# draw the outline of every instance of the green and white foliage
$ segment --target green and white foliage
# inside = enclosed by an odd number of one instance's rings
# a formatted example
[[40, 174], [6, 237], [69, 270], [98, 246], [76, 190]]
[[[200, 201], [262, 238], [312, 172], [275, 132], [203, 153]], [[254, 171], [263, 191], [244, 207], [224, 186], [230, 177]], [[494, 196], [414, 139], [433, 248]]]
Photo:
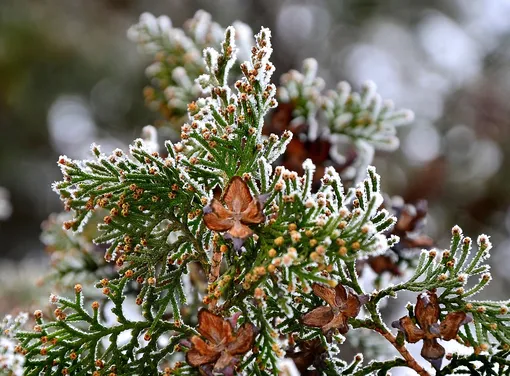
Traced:
[[42, 227], [41, 241], [46, 246], [46, 250], [50, 256], [50, 261], [52, 269], [50, 275], [44, 278], [44, 283], [53, 282], [62, 287], [66, 288], [73, 287], [76, 283], [89, 284], [93, 284], [99, 279], [106, 277], [112, 278], [117, 272], [105, 261], [103, 249], [92, 243], [92, 240], [99, 235], [97, 225], [108, 212], [99, 210], [92, 214], [92, 216], [82, 231], [78, 232], [67, 231], [62, 225], [69, 226], [72, 222], [72, 214], [68, 212], [50, 215], [48, 219], [43, 222]]
[[280, 81], [281, 86], [278, 91], [278, 99], [283, 103], [291, 103], [293, 106], [293, 122], [297, 124], [303, 123], [308, 124], [312, 128], [313, 138], [319, 131], [317, 128], [318, 124], [317, 121], [318, 113], [321, 109], [323, 98], [323, 91], [325, 87], [325, 83], [323, 79], [317, 76], [318, 63], [314, 58], [309, 58], [303, 61], [303, 73], [296, 70], [292, 70], [282, 75]]
[[278, 99], [283, 103], [290, 103], [293, 108], [293, 118], [292, 123], [308, 125], [307, 137], [312, 140], [319, 138], [327, 138], [332, 144], [330, 155], [333, 160], [340, 164], [346, 163], [343, 151], [345, 144], [356, 146], [358, 157], [353, 166], [358, 170], [357, 181], [363, 178], [364, 170], [371, 164], [375, 150], [394, 151], [399, 147], [399, 140], [396, 134], [396, 127], [411, 123], [414, 117], [413, 113], [409, 110], [401, 109], [395, 109], [392, 100], [383, 100], [376, 90], [376, 85], [368, 80], [362, 87], [360, 93], [352, 91], [351, 86], [346, 82], [340, 82], [334, 90], [324, 90], [325, 86], [323, 79], [317, 76], [317, 61], [310, 57], [303, 62], [303, 73], [293, 70], [281, 76], [281, 86], [278, 90]]
[[20, 313], [15, 317], [8, 315], [0, 322], [0, 376], [19, 376], [23, 375], [24, 357], [18, 350], [18, 343], [15, 337], [19, 330], [24, 327], [28, 320], [28, 314], [24, 313]]
[[[147, 67], [146, 74], [150, 80], [151, 86], [145, 89], [145, 96], [147, 103], [152, 109], [161, 111], [172, 125], [180, 125], [185, 118], [187, 111], [187, 105], [198, 98], [201, 94], [200, 87], [194, 80], [206, 70], [202, 54], [203, 49], [209, 47], [218, 48], [223, 39], [224, 29], [211, 19], [211, 15], [204, 11], [200, 10], [185, 25], [183, 29], [173, 27], [170, 17], [164, 16], [156, 17], [149, 13], [143, 13], [140, 17], [139, 23], [131, 27], [128, 31], [128, 37], [138, 45], [141, 52], [149, 56], [155, 61]], [[253, 44], [252, 30], [247, 25], [241, 22], [235, 22], [233, 26], [237, 32], [237, 41], [241, 49], [240, 54], [244, 59], [248, 58]]]
[[[319, 363], [309, 364], [326, 375], [351, 375], [384, 374], [393, 367], [406, 366], [426, 376], [427, 372], [406, 351], [404, 339], [391, 333], [377, 309], [381, 300], [404, 290], [419, 293], [436, 289], [441, 305], [441, 315], [456, 311], [469, 312], [475, 321], [458, 332], [458, 342], [474, 347], [476, 356], [502, 363], [510, 342], [508, 327], [508, 303], [469, 300], [490, 281], [486, 260], [491, 245], [487, 236], [479, 237], [477, 250], [471, 254], [471, 242], [458, 227], [453, 228], [451, 248], [438, 256], [438, 251], [423, 252], [411, 277], [396, 285], [384, 286], [379, 290], [365, 292], [358, 281], [356, 262], [385, 252], [399, 240], [389, 233], [396, 220], [383, 206], [379, 176], [372, 166], [358, 173], [367, 175], [352, 188], [345, 190], [338, 172], [328, 166], [317, 191], [311, 190], [315, 167], [309, 159], [303, 163], [304, 176], [275, 164], [293, 135], [288, 129], [281, 135], [263, 136], [264, 117], [277, 106], [275, 85], [270, 82], [275, 68], [270, 60], [272, 51], [270, 30], [261, 28], [247, 61], [239, 63], [236, 29], [228, 26], [217, 48], [205, 47], [202, 62], [191, 69], [203, 97], [187, 105], [188, 119], [181, 127], [181, 139], [175, 143], [167, 141], [161, 153], [141, 138], [134, 141], [127, 152], [118, 149], [107, 155], [92, 144], [92, 160], [71, 160], [63, 155], [58, 162], [64, 178], [52, 186], [73, 216], [63, 226], [74, 233], [67, 241], [75, 242], [95, 219], [100, 218], [94, 237], [95, 245], [106, 247], [104, 259], [112, 265], [112, 274], [96, 283], [103, 297], [101, 302], [84, 303], [90, 286], [75, 285], [73, 298], [52, 295], [49, 302], [56, 306], [53, 317], [43, 318], [40, 312], [35, 313], [36, 331], [18, 333], [19, 351], [25, 355], [25, 375], [184, 375], [211, 374], [211, 368], [194, 368], [182, 361], [184, 353], [198, 343], [195, 336], [204, 335], [197, 323], [198, 311], [206, 306], [218, 316], [256, 327], [253, 345], [234, 360], [236, 374], [275, 375], [289, 351], [311, 341], [322, 350]], [[359, 94], [351, 93], [345, 84], [331, 94], [321, 94], [323, 84], [315, 76], [314, 61], [309, 60], [303, 78], [297, 72], [284, 79], [285, 89], [280, 96], [294, 102], [297, 115], [309, 121], [322, 111], [330, 134], [338, 134], [379, 149], [395, 144], [394, 127], [410, 115], [383, 104], [370, 84]], [[324, 300], [314, 293], [318, 283], [325, 288], [342, 285], [357, 302], [343, 328], [362, 329], [387, 340], [403, 357], [366, 363], [360, 354], [348, 361], [339, 359], [345, 338], [337, 331], [303, 325], [303, 316], [324, 305]], [[204, 208], [226, 191], [233, 177], [240, 177], [261, 206], [265, 219], [249, 226], [253, 233], [243, 239], [242, 248], [237, 250], [223, 233], [210, 230], [204, 222]], [[188, 35], [171, 28], [169, 19], [145, 15], [134, 29], [143, 46], [153, 52], [178, 41], [192, 52], [210, 41], [204, 35], [218, 36], [219, 26], [203, 21], [204, 13], [198, 13]], [[460, 368], [472, 358], [454, 358]], [[233, 81], [228, 74], [237, 68], [241, 75]], [[168, 49], [169, 56], [183, 52]], [[468, 284], [479, 275], [476, 284]]]

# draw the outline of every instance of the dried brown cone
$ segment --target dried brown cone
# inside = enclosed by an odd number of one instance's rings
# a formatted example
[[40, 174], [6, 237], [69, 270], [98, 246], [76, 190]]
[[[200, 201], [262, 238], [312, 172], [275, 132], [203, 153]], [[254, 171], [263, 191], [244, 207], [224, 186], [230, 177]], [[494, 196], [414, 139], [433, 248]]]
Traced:
[[[307, 341], [302, 341], [298, 343], [299, 347], [299, 351], [295, 351], [295, 347], [291, 347], [286, 353], [286, 357], [292, 359], [294, 362], [301, 375], [311, 376], [320, 375], [320, 366], [322, 355], [326, 353], [326, 349], [318, 338]], [[308, 370], [313, 365], [316, 370]]]
[[445, 349], [437, 341], [438, 339], [449, 340], [455, 339], [461, 326], [472, 321], [472, 317], [463, 312], [456, 312], [448, 313], [444, 319], [438, 323], [440, 316], [440, 308], [437, 295], [433, 291], [428, 291], [418, 295], [415, 310], [415, 315], [417, 326], [409, 316], [405, 316], [398, 320], [392, 323], [392, 326], [403, 332], [408, 343], [415, 343], [423, 339], [423, 345], [421, 355], [426, 359], [438, 370], [441, 368], [442, 360], [445, 354]]
[[253, 231], [249, 226], [256, 225], [262, 223], [265, 219], [262, 209], [263, 205], [262, 199], [253, 197], [246, 182], [240, 176], [235, 176], [229, 182], [223, 194], [223, 201], [225, 206], [216, 198], [212, 198], [210, 204], [203, 208], [204, 215], [203, 219], [207, 227], [211, 230], [225, 233], [224, 237], [228, 239], [232, 239], [235, 249], [240, 249], [247, 238], [253, 235]]
[[341, 334], [345, 334], [349, 330], [348, 323], [348, 319], [356, 317], [359, 313], [361, 307], [367, 300], [367, 296], [359, 296], [349, 289], [339, 284], [334, 288], [317, 283], [313, 283], [312, 288], [315, 295], [326, 301], [327, 305], [318, 307], [303, 316], [302, 321], [304, 325], [321, 328], [324, 333], [337, 328]]
[[244, 323], [240, 328], [236, 330], [230, 321], [212, 313], [206, 309], [201, 309], [198, 314], [198, 325], [197, 329], [201, 336], [193, 336], [191, 339], [192, 347], [186, 354], [186, 360], [188, 364], [194, 367], [210, 368], [211, 364], [213, 372], [221, 372], [226, 375], [230, 375], [234, 373], [234, 369], [239, 360], [238, 356], [246, 353], [252, 349], [255, 337], [255, 329], [252, 323]]

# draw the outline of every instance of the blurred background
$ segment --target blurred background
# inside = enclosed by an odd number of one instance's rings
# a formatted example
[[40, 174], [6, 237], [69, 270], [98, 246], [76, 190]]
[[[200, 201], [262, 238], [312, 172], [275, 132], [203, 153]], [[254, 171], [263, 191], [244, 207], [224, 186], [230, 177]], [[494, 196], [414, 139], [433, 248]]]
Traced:
[[410, 203], [424, 197], [429, 203], [428, 234], [442, 247], [448, 247], [451, 226], [458, 223], [473, 239], [480, 233], [488, 233], [495, 247], [490, 261], [495, 279], [484, 297], [499, 298], [508, 297], [510, 252], [510, 2], [503, 0], [470, 1], [466, 0], [388, 0], [308, 0], [201, 0], [71, 0], [58, 2], [46, 0], [2, 0], [0, 4], [0, 288], [0, 316], [47, 292], [32, 288], [31, 294], [20, 294], [22, 284], [30, 286], [48, 271], [48, 262], [40, 239], [41, 223], [50, 213], [62, 211], [62, 204], [49, 186], [61, 176], [56, 162], [61, 153], [73, 158], [86, 158], [92, 141], [102, 145], [105, 152], [125, 146], [139, 135], [143, 126], [153, 124], [158, 115], [145, 108], [142, 91], [148, 82], [144, 72], [149, 62], [126, 37], [126, 31], [145, 11], [171, 17], [174, 27], [180, 26], [199, 9], [205, 9], [222, 27], [240, 19], [257, 31], [262, 25], [273, 29], [275, 78], [292, 68], [300, 69], [303, 58], [314, 57], [319, 61], [319, 73], [331, 89], [339, 80], [348, 80], [357, 90], [367, 78], [375, 81], [383, 98], [392, 98], [398, 107], [412, 109], [416, 115], [415, 124], [400, 129], [401, 148], [395, 153], [377, 154], [375, 162], [387, 193], [401, 196]]

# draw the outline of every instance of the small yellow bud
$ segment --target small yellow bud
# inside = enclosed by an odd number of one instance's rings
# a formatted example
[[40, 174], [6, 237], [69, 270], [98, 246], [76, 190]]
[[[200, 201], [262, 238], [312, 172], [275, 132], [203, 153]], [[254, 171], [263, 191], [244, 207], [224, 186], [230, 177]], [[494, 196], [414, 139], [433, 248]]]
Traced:
[[257, 299], [262, 299], [264, 296], [264, 292], [261, 288], [257, 287], [256, 289], [255, 287], [254, 293], [254, 297]]
[[299, 242], [301, 239], [301, 235], [300, 233], [296, 231], [292, 231], [290, 234], [292, 242], [295, 243]]
[[323, 245], [319, 245], [316, 249], [317, 255], [318, 253], [321, 257], [322, 256], [326, 253], [326, 249]]
[[340, 247], [338, 253], [340, 256], [344, 256], [346, 255], [348, 251], [346, 247], [345, 246], [341, 246], [343, 247]]

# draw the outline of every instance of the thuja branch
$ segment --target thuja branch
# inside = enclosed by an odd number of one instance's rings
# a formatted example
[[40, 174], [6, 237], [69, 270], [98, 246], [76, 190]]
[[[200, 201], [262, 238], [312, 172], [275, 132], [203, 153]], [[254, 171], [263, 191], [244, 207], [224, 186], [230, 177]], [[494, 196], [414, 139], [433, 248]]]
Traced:
[[395, 367], [400, 367], [408, 365], [404, 359], [397, 359], [385, 361], [374, 361], [370, 362], [366, 367], [358, 368], [354, 373], [353, 371], [352, 376], [363, 376], [372, 374], [377, 371], [380, 374], [384, 374], [384, 372], [389, 370]]
[[[39, 310], [34, 314], [37, 324], [35, 332], [19, 332], [20, 348], [27, 358], [25, 365], [30, 374], [48, 373], [52, 369], [58, 374], [79, 374], [104, 369], [116, 370], [117, 374], [154, 372], [160, 359], [174, 351], [173, 347], [158, 348], [156, 342], [152, 340], [152, 335], [156, 338], [165, 333], [173, 334], [171, 342], [176, 345], [178, 340], [196, 333], [191, 327], [158, 319], [154, 321], [134, 321], [126, 319], [122, 313], [122, 292], [125, 282], [118, 285], [109, 284], [103, 290], [116, 305], [111, 311], [118, 315], [118, 325], [112, 325], [101, 321], [99, 317], [99, 303], [95, 302], [91, 304], [92, 314], [83, 307], [83, 298], [81, 285], [75, 286], [76, 293], [74, 300], [52, 296], [51, 302], [57, 305], [55, 312], [57, 320], [45, 323]], [[119, 336], [127, 331], [132, 334], [132, 340], [121, 346]], [[132, 362], [137, 354], [151, 354], [148, 358], [143, 356], [136, 362]], [[137, 338], [142, 335], [146, 344], [140, 344]], [[107, 343], [102, 341], [108, 337]], [[77, 362], [78, 357], [83, 361]]]
[[[430, 375], [423, 367], [419, 365], [414, 357], [410, 353], [406, 347], [405, 344], [400, 341], [393, 335], [391, 333], [383, 322], [379, 313], [375, 301], [369, 301], [365, 306], [370, 315], [371, 320], [352, 320], [350, 321], [354, 328], [366, 328], [374, 331], [378, 333], [388, 341], [401, 355], [404, 362], [400, 365], [404, 365], [416, 371], [420, 375], [425, 376]], [[392, 367], [390, 362], [380, 362], [380, 368], [384, 368], [388, 369]]]
[[502, 350], [488, 357], [486, 355], [476, 354], [472, 354], [468, 356], [460, 356], [456, 354], [450, 354], [451, 362], [440, 371], [436, 375], [448, 375], [459, 369], [469, 371], [474, 375], [495, 375], [496, 370], [495, 367], [497, 367], [498, 375], [507, 375], [510, 370], [510, 361], [507, 359], [508, 355], [508, 350]]
[[[200, 262], [204, 269], [209, 270], [209, 261], [202, 244], [204, 229], [197, 217], [200, 212], [205, 195], [201, 187], [191, 179], [174, 158], [170, 157], [164, 159], [155, 152], [150, 154], [142, 140], [137, 140], [131, 147], [131, 159], [118, 149], [108, 157], [102, 154], [97, 146], [92, 147], [98, 161], [89, 161], [85, 164], [62, 157], [59, 162], [61, 166], [65, 179], [54, 186], [66, 203], [75, 213], [74, 219], [65, 223], [66, 228], [78, 230], [91, 215], [96, 211], [105, 213], [96, 242], [110, 244], [104, 257], [109, 261], [116, 261], [121, 270], [131, 270], [138, 276], [142, 275], [146, 279], [155, 276], [156, 269], [170, 260], [174, 261], [178, 258], [190, 257]], [[172, 231], [182, 239], [172, 244], [166, 241]]]
[[[440, 253], [436, 250], [422, 252], [410, 279], [372, 291], [357, 269], [366, 260], [384, 256], [400, 239], [392, 234], [397, 218], [385, 208], [378, 175], [373, 167], [366, 168], [375, 149], [394, 149], [398, 144], [395, 127], [410, 120], [410, 111], [393, 110], [391, 103], [383, 103], [372, 84], [365, 85], [359, 95], [342, 82], [335, 91], [322, 94], [323, 82], [315, 76], [317, 63], [307, 59], [304, 75], [295, 72], [283, 77], [283, 85], [277, 93], [291, 106], [292, 117], [306, 119], [306, 132], [295, 139], [301, 142], [347, 139], [357, 147], [363, 163], [353, 164], [357, 183], [345, 189], [338, 171], [330, 165], [317, 174], [314, 162], [309, 159], [297, 163], [302, 174], [282, 166], [272, 167], [285, 152], [294, 135], [287, 128], [278, 134], [263, 135], [264, 120], [277, 103], [273, 75], [271, 31], [263, 27], [255, 37], [246, 61], [236, 64], [243, 38], [233, 26], [225, 29], [223, 42], [218, 39], [219, 27], [204, 13], [197, 13], [186, 33], [172, 27], [168, 18], [144, 15], [130, 33], [158, 60], [149, 70], [155, 90], [145, 90], [148, 101], [159, 105], [167, 119], [181, 127], [179, 142], [167, 142], [161, 154], [155, 141], [134, 140], [128, 154], [118, 149], [106, 156], [93, 144], [93, 160], [76, 161], [60, 157], [63, 179], [53, 185], [73, 217], [63, 227], [81, 234], [87, 222], [100, 221], [94, 242], [105, 247], [105, 260], [111, 263], [110, 276], [98, 282], [105, 302], [91, 302], [92, 311], [86, 308], [81, 285], [75, 285], [75, 300], [52, 296], [51, 302], [57, 305], [53, 319], [45, 323], [37, 310], [35, 331], [19, 333], [19, 352], [26, 355], [25, 371], [28, 375], [75, 374], [109, 375], [278, 374], [283, 358], [290, 359], [299, 371], [329, 375], [382, 373], [398, 366], [407, 366], [422, 375], [429, 375], [409, 352], [405, 344], [423, 341], [422, 354], [439, 372], [446, 351], [437, 340], [455, 340], [474, 349], [477, 361], [491, 359], [505, 366], [506, 352], [488, 358], [480, 354], [498, 347], [507, 352], [510, 345], [509, 302], [471, 301], [491, 280], [485, 261], [491, 246], [487, 236], [479, 236], [477, 250], [471, 256], [471, 240], [454, 226], [450, 249]], [[342, 344], [350, 329], [366, 328], [378, 333], [398, 351], [402, 358], [363, 364], [359, 354], [348, 364], [339, 358]], [[416, 305], [407, 307], [410, 314], [391, 324], [400, 332], [396, 337], [384, 323], [378, 310], [381, 300], [405, 290], [416, 293]], [[453, 358], [452, 373], [462, 366], [471, 369], [471, 358]], [[471, 277], [480, 276], [477, 283], [464, 288]], [[202, 61], [197, 58], [197, 48], [204, 48]], [[411, 225], [398, 233], [406, 237]], [[179, 123], [187, 110], [188, 122]], [[143, 129], [154, 135], [154, 127]], [[127, 311], [138, 314], [134, 320]]]
[[407, 366], [412, 369], [416, 371], [420, 375], [425, 376], [429, 376], [429, 374], [423, 367], [419, 365], [415, 359], [409, 352], [405, 345], [398, 343], [396, 337], [391, 334], [384, 326], [381, 326], [377, 332], [381, 334], [387, 341], [391, 343], [394, 348], [401, 354], [405, 361]]

